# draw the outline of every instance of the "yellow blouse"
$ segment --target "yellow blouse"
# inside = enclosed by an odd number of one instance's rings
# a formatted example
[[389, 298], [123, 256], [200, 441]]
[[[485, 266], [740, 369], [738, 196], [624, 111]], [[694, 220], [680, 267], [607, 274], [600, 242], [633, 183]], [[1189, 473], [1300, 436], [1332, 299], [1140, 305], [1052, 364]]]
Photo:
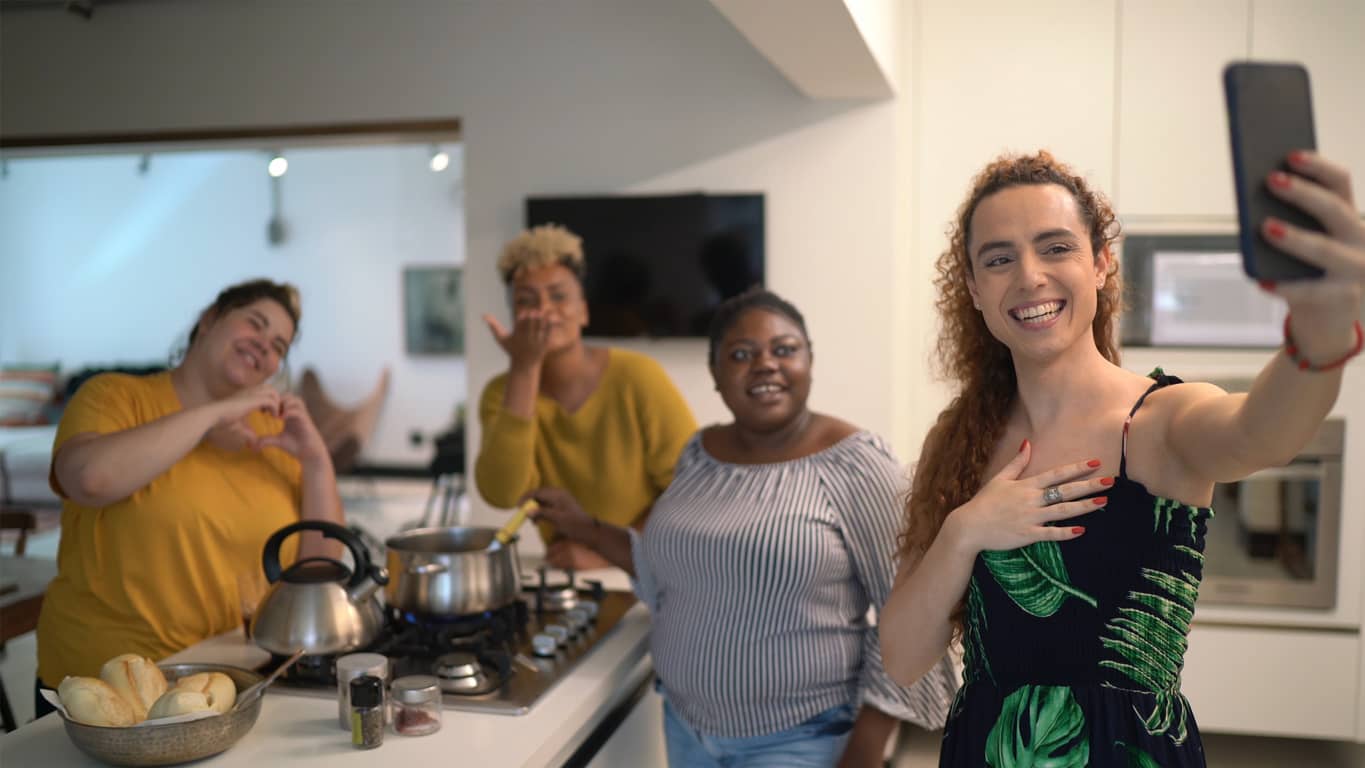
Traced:
[[[577, 411], [570, 413], [551, 398], [540, 394], [536, 401], [534, 418], [527, 421], [503, 410], [506, 374], [497, 376], [486, 385], [479, 404], [482, 429], [481, 449], [475, 465], [475, 480], [482, 497], [495, 507], [511, 508], [524, 493], [547, 485], [569, 490], [588, 514], [605, 522], [624, 526], [637, 522], [670, 483], [676, 461], [696, 426], [690, 409], [661, 366], [649, 356], [613, 347], [599, 386]], [[547, 542], [554, 540], [553, 527], [543, 524], [540, 531]]]
[[[134, 653], [158, 660], [243, 623], [237, 574], [260, 570], [264, 542], [273, 532], [299, 519], [301, 467], [293, 457], [278, 449], [226, 451], [203, 442], [156, 479], [127, 498], [101, 508], [84, 507], [66, 497], [54, 474], [49, 479], [54, 490], [64, 498], [57, 575], [47, 590], [37, 629], [39, 679], [54, 688], [68, 675], [96, 676], [103, 662], [121, 653]], [[182, 410], [168, 372], [141, 377], [105, 373], [83, 384], [64, 412], [54, 445], [54, 455], [71, 436], [81, 433], [109, 433], [135, 427]], [[256, 412], [249, 423], [260, 434], [279, 432], [281, 421]], [[292, 563], [297, 550], [297, 536], [286, 541], [281, 560]]]

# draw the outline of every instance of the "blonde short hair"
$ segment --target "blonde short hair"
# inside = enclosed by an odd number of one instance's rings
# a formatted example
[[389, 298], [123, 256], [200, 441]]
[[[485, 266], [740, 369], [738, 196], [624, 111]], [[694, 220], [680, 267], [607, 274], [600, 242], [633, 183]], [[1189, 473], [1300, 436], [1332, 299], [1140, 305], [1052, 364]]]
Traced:
[[498, 269], [504, 282], [510, 285], [518, 271], [524, 268], [561, 265], [569, 269], [581, 283], [586, 269], [581, 238], [562, 226], [554, 224], [538, 225], [524, 231], [505, 245], [497, 264]]

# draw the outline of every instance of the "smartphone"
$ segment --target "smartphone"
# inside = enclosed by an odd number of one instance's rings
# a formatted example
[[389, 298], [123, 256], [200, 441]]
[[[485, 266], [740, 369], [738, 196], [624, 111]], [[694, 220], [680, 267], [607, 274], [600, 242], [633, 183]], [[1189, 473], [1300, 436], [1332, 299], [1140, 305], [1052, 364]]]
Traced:
[[1255, 279], [1273, 281], [1303, 279], [1322, 276], [1322, 270], [1277, 249], [1260, 234], [1260, 227], [1265, 218], [1272, 216], [1302, 228], [1323, 231], [1323, 227], [1307, 213], [1276, 198], [1266, 189], [1266, 178], [1273, 170], [1287, 170], [1287, 155], [1295, 149], [1316, 149], [1308, 73], [1302, 65], [1289, 63], [1236, 62], [1225, 67], [1223, 76], [1230, 133], [1243, 267], [1247, 275]]

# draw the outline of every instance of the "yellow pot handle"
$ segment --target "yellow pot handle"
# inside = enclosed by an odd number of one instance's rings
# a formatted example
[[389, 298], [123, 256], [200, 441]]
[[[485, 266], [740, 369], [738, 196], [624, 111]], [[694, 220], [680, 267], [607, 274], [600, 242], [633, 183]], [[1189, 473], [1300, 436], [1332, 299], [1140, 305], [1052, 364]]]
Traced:
[[538, 508], [537, 502], [533, 499], [529, 499], [520, 506], [513, 516], [495, 535], [495, 539], [503, 545], [507, 545], [526, 520], [530, 512]]

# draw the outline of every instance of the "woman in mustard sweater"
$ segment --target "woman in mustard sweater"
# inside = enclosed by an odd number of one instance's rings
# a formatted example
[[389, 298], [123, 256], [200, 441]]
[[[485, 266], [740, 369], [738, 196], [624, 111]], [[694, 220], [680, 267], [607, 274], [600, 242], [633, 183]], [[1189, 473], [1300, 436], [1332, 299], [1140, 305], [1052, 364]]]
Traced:
[[[588, 308], [583, 294], [584, 258], [580, 238], [560, 226], [548, 225], [527, 230], [506, 245], [497, 265], [508, 290], [515, 323], [510, 331], [489, 314], [483, 317], [509, 358], [509, 369], [486, 384], [479, 403], [483, 437], [474, 475], [480, 494], [494, 507], [511, 508], [525, 494], [542, 486], [566, 489], [596, 519], [617, 525], [641, 527], [654, 501], [669, 484], [679, 453], [697, 427], [689, 408], [660, 365], [645, 355], [622, 349], [585, 345], [581, 331], [588, 323]], [[581, 544], [556, 540], [552, 527], [545, 523], [539, 527], [547, 545], [547, 562], [557, 567], [585, 569], [608, 566], [605, 560]]]
[[[261, 570], [262, 545], [275, 530], [301, 519], [345, 522], [328, 449], [298, 396], [276, 391], [268, 382], [284, 360], [295, 337], [301, 309], [294, 287], [256, 279], [223, 290], [196, 321], [183, 362], [169, 371], [140, 377], [104, 373], [83, 383], [64, 412], [55, 441], [50, 483], [63, 500], [57, 576], [48, 588], [37, 627], [39, 687], [55, 687], [67, 676], [94, 676], [112, 656], [131, 652], [157, 660], [242, 624], [243, 596], [237, 575]], [[334, 554], [335, 547], [310, 533], [296, 549], [305, 557]], [[294, 560], [297, 539], [286, 543], [285, 561]], [[49, 708], [40, 696], [35, 703], [40, 716]]]

